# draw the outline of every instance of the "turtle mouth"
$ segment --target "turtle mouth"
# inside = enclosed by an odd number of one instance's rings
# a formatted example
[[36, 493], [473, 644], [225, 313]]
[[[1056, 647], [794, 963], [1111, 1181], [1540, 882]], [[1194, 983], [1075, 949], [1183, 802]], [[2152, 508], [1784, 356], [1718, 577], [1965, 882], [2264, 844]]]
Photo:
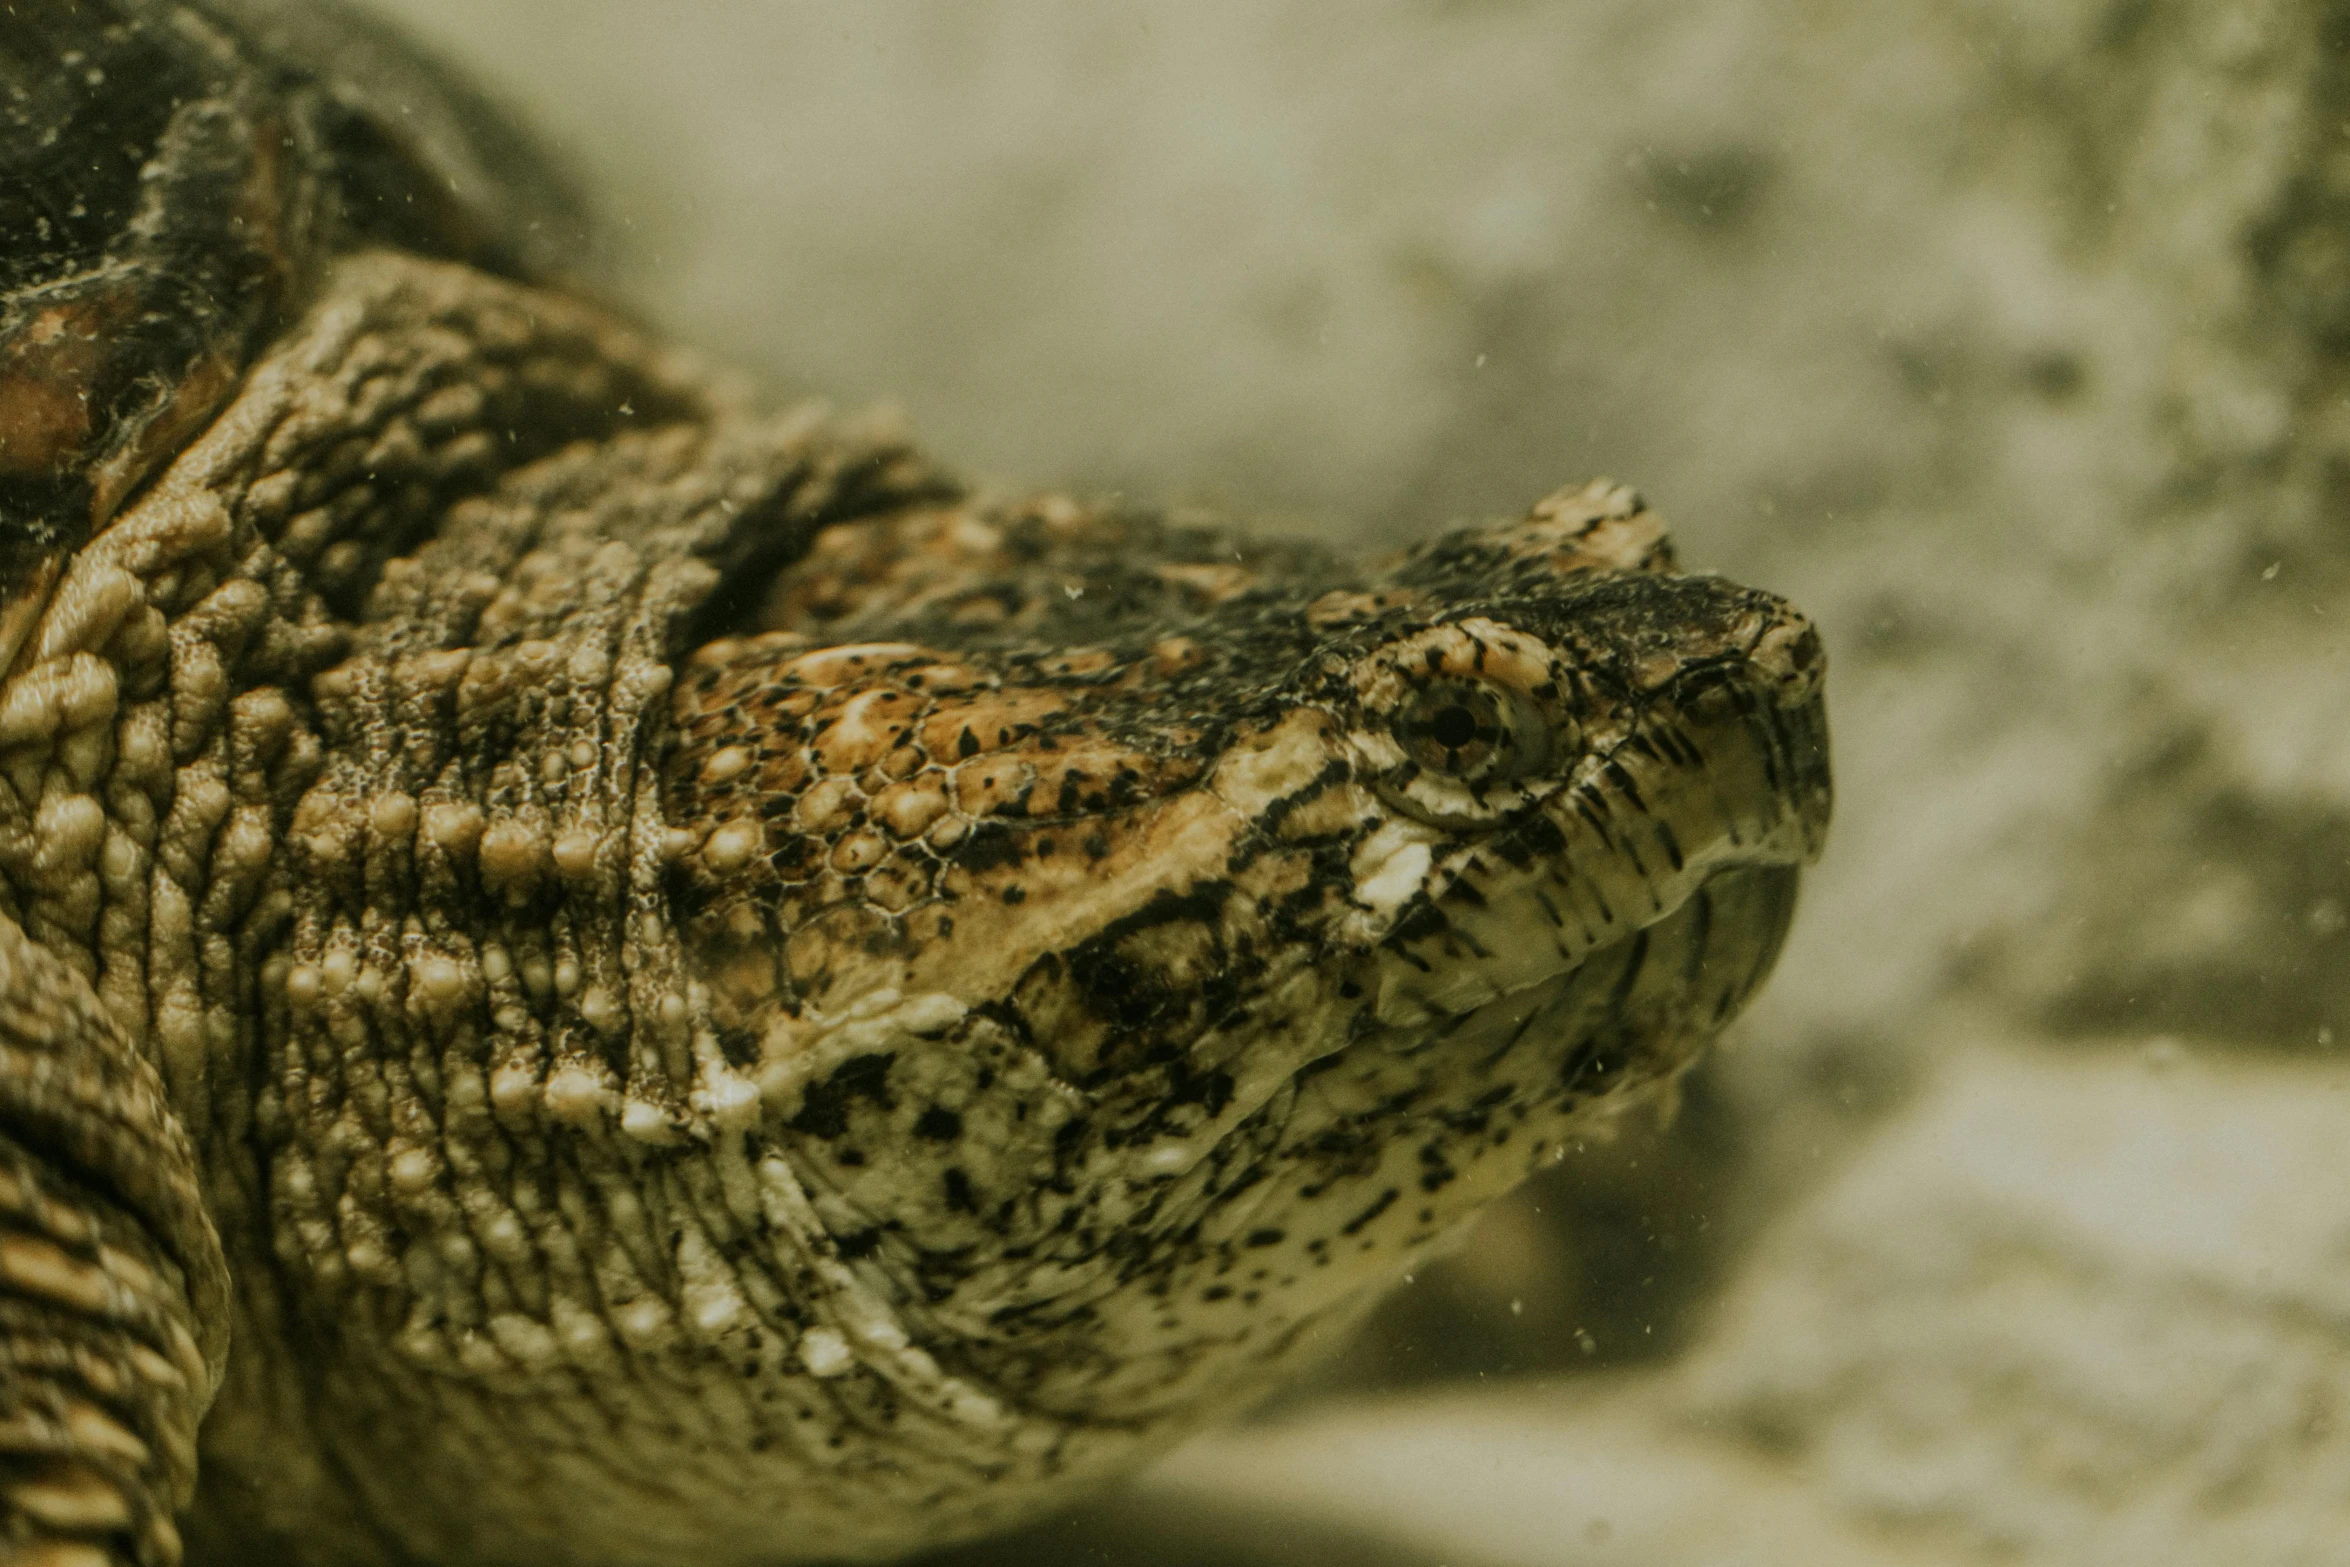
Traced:
[[1464, 839], [1429, 864], [1424, 879], [1377, 945], [1376, 1022], [1405, 1049], [1411, 1036], [1442, 1037], [1493, 1006], [1506, 1013], [1571, 1000], [1588, 1032], [1642, 1019], [1706, 1036], [1720, 1029], [1769, 974], [1791, 918], [1800, 869], [1819, 855], [1831, 809], [1824, 711], [1814, 688], [1789, 701], [1758, 700], [1752, 683], [1712, 678], [1700, 683], [1499, 831]]
[[[1564, 963], [1558, 955], [1556, 904], [1529, 886], [1526, 897], [1494, 903], [1449, 924], [1450, 943], [1474, 953], [1473, 967], [1547, 971], [1531, 982], [1443, 1000], [1415, 992], [1412, 1016], [1382, 1020], [1373, 1037], [1388, 1055], [1450, 1058], [1456, 1070], [1482, 1080], [1512, 1082], [1514, 1099], [1589, 1098], [1669, 1075], [1684, 1066], [1734, 1017], [1771, 973], [1792, 919], [1800, 872], [1792, 863], [1753, 862], [1726, 866], [1709, 874], [1663, 914]], [[1382, 997], [1392, 1008], [1398, 989], [1390, 986]]]

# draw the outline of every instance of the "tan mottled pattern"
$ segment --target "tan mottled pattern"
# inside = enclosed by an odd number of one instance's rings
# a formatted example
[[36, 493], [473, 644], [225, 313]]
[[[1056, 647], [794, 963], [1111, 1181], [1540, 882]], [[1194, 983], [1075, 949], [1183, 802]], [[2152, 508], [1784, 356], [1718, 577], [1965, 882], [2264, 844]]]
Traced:
[[1668, 1081], [1764, 977], [1828, 808], [1817, 637], [1770, 596], [1674, 572], [1659, 523], [1623, 488], [1564, 490], [1524, 517], [1370, 564], [1068, 500], [969, 497], [878, 424], [769, 413], [587, 305], [455, 267], [377, 253], [347, 259], [214, 425], [107, 528], [37, 583], [0, 696], [0, 962], [42, 1068], [13, 1078], [0, 1169], [0, 1345], [13, 1386], [70, 1360], [49, 1450], [7, 1442], [29, 1394], [0, 1409], [0, 1496], [25, 1547], [166, 1563], [191, 1471], [187, 1436], [212, 1380], [187, 1552], [202, 1561], [711, 1564], [883, 1555], [1025, 1517], [1121, 1470], [1312, 1357], [1459, 1221], [1643, 1086]]

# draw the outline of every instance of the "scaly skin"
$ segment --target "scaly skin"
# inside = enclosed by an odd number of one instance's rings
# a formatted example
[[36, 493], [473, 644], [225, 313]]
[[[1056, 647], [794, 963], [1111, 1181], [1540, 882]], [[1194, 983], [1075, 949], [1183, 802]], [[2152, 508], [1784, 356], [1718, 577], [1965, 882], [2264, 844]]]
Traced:
[[799, 411], [769, 418], [589, 306], [449, 264], [367, 252], [344, 261], [210, 429], [60, 568], [0, 692], [0, 994], [9, 1086], [0, 1207], [12, 1527], [38, 1560], [172, 1560], [180, 1508], [198, 1561], [701, 1564], [883, 1555], [997, 1526], [1063, 1500], [1257, 1392], [1333, 1336], [1460, 1219], [1693, 1054], [1765, 973], [1827, 806], [1816, 637], [1778, 600], [1672, 570], [1657, 526], [1625, 492], [1600, 486], [1375, 568], [1044, 500], [1009, 507], [970, 500], [887, 433]]
[[1818, 638], [1779, 600], [1675, 569], [1658, 523], [1605, 483], [1372, 564], [1048, 498], [973, 498], [881, 423], [776, 414], [558, 285], [516, 280], [547, 265], [550, 177], [494, 115], [356, 17], [258, 0], [20, 0], [0, 21], [0, 658], [0, 1567], [212, 1562], [683, 1567], [889, 1555], [1013, 1522], [1101, 1483], [1309, 1359], [1477, 1207], [1686, 1064], [1765, 976], [1829, 810]]

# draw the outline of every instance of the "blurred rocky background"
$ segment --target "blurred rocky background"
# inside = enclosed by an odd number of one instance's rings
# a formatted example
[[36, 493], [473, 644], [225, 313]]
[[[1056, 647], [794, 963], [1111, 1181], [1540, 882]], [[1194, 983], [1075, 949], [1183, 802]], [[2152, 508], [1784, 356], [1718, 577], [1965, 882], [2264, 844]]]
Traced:
[[698, 0], [394, 0], [393, 12], [523, 106], [571, 157], [612, 223], [606, 276], [647, 315], [786, 391], [902, 403], [932, 448], [981, 476], [1252, 512], [1274, 528], [1382, 542], [1523, 504], [1593, 472], [1634, 480], [1675, 520], [1685, 558], [1790, 594], [1831, 641], [1840, 820], [1775, 983], [1667, 1122], [1640, 1116], [1484, 1219], [1455, 1258], [1416, 1277], [1321, 1380], [1081, 1514], [946, 1561], [1171, 1567], [2342, 1563], [2350, 1552], [2350, 870], [2350, 0]]

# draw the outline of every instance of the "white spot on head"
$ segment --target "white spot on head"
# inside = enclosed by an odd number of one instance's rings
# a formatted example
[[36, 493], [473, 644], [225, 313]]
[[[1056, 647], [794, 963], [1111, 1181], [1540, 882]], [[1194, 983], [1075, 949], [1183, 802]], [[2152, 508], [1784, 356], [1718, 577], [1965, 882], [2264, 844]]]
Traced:
[[698, 1096], [697, 1108], [720, 1126], [730, 1130], [744, 1130], [757, 1120], [761, 1097], [757, 1086], [740, 1074], [724, 1068], [709, 1072]]
[[852, 1368], [854, 1358], [850, 1345], [840, 1333], [828, 1327], [818, 1327], [807, 1332], [800, 1340], [799, 1353], [801, 1360], [811, 1374], [819, 1378], [837, 1377]]
[[608, 988], [600, 985], [591, 987], [580, 997], [579, 1008], [582, 1018], [599, 1033], [610, 1034], [616, 1033], [626, 1020], [618, 1000]]
[[370, 825], [381, 839], [397, 842], [407, 839], [414, 830], [417, 819], [417, 809], [414, 799], [405, 793], [391, 792], [376, 798], [370, 808]]
[[535, 1076], [530, 1067], [520, 1062], [509, 1062], [495, 1069], [490, 1078], [490, 1095], [494, 1109], [507, 1114], [519, 1114], [527, 1108], [537, 1086]]
[[1355, 902], [1382, 916], [1390, 916], [1425, 884], [1433, 859], [1432, 850], [1422, 831], [1405, 822], [1388, 821], [1357, 846], [1350, 868], [1355, 878]]
[[543, 1368], [558, 1362], [560, 1354], [555, 1335], [544, 1325], [529, 1317], [516, 1313], [501, 1313], [491, 1318], [486, 1325], [490, 1336], [500, 1350], [517, 1363], [533, 1369]]
[[415, 1196], [432, 1189], [436, 1174], [436, 1162], [430, 1153], [421, 1147], [409, 1146], [396, 1153], [388, 1163], [387, 1173], [393, 1187], [404, 1195]]
[[744, 1316], [744, 1304], [740, 1297], [728, 1291], [707, 1291], [693, 1306], [693, 1321], [697, 1330], [705, 1336], [716, 1337], [724, 1334]]
[[746, 823], [733, 823], [721, 827], [712, 833], [704, 845], [703, 857], [712, 870], [721, 873], [739, 869], [749, 863], [761, 848], [761, 835], [756, 827]]
[[1141, 1155], [1137, 1162], [1138, 1172], [1145, 1178], [1176, 1177], [1187, 1171], [1195, 1161], [1195, 1153], [1189, 1145], [1181, 1142], [1172, 1142], [1155, 1146]]
[[435, 956], [422, 960], [416, 967], [417, 979], [427, 1002], [444, 1007], [462, 996], [465, 977], [458, 965], [447, 957]]
[[624, 1338], [633, 1346], [641, 1349], [655, 1347], [666, 1334], [672, 1319], [668, 1306], [655, 1296], [642, 1296], [616, 1308], [612, 1318]]
[[989, 1394], [959, 1382], [949, 1382], [945, 1407], [950, 1417], [965, 1425], [984, 1427], [1000, 1425], [1006, 1418], [1001, 1404]]
[[490, 1216], [480, 1227], [483, 1244], [496, 1256], [505, 1261], [514, 1262], [527, 1256], [528, 1239], [518, 1216], [509, 1210], [501, 1209]]
[[854, 1323], [853, 1327], [859, 1341], [869, 1348], [887, 1354], [894, 1354], [907, 1350], [910, 1340], [903, 1326], [888, 1318], [876, 1315]]
[[621, 1130], [633, 1140], [650, 1144], [665, 1143], [670, 1139], [671, 1129], [668, 1117], [660, 1106], [640, 1098], [632, 1098], [627, 1101], [621, 1116]]
[[691, 1326], [704, 1338], [718, 1338], [753, 1315], [724, 1259], [697, 1230], [686, 1229], [680, 1237], [676, 1258], [681, 1285], [681, 1302]]
[[[556, 1119], [574, 1124], [583, 1124], [596, 1118], [610, 1096], [609, 1091], [596, 1073], [585, 1065], [571, 1064], [560, 1068], [549, 1078], [544, 1091], [546, 1108]], [[498, 1085], [493, 1079], [493, 1097], [497, 1094]]]
[[900, 1013], [899, 1022], [907, 1031], [915, 1033], [932, 1033], [951, 1027], [962, 1018], [966, 1010], [963, 1004], [950, 995], [933, 992], [914, 997], [907, 1002]]
[[1317, 711], [1299, 711], [1293, 713], [1273, 730], [1240, 744], [1218, 764], [1213, 783], [1215, 794], [1244, 816], [1252, 819], [1262, 814], [1272, 802], [1302, 790], [1320, 775], [1332, 757], [1328, 720]]
[[563, 832], [555, 840], [551, 851], [558, 869], [566, 877], [577, 879], [586, 877], [594, 870], [599, 841], [595, 834], [584, 829], [575, 828]]
[[731, 745], [718, 750], [702, 765], [701, 778], [704, 783], [714, 785], [727, 783], [749, 769], [753, 759], [748, 749], [739, 745]]

